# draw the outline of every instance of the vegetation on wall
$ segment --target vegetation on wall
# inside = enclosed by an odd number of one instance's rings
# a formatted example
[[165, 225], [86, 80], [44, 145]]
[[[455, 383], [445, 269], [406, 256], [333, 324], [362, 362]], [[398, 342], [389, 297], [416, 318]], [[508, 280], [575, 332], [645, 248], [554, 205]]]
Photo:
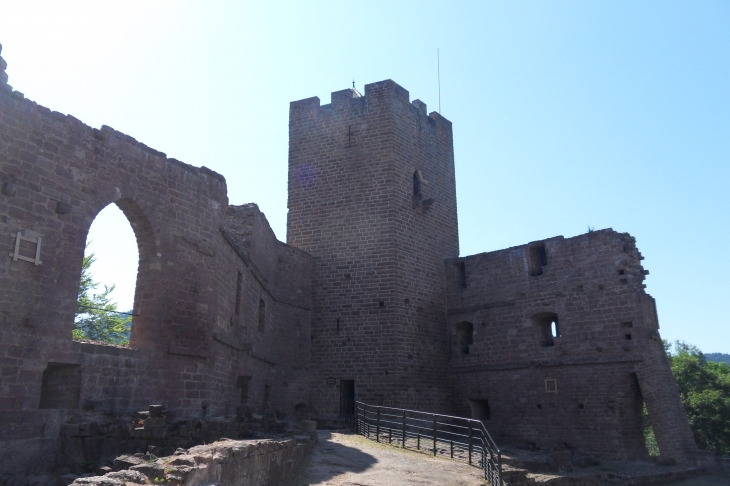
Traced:
[[94, 281], [90, 269], [95, 260], [95, 254], [84, 255], [81, 278], [79, 286], [77, 306], [73, 335], [73, 339], [81, 339], [99, 341], [117, 345], [128, 345], [132, 316], [118, 311], [116, 302], [112, 301], [111, 294], [115, 287], [104, 286], [104, 290], [99, 293], [92, 293], [100, 284]]
[[[665, 341], [664, 346], [671, 365], [672, 371], [678, 385], [681, 399], [698, 446], [703, 449], [723, 454], [730, 454], [730, 366], [724, 363], [708, 361], [700, 350], [693, 345], [678, 341], [672, 345]], [[653, 432], [646, 421], [645, 433], [648, 451], [653, 455], [657, 455], [658, 451]]]

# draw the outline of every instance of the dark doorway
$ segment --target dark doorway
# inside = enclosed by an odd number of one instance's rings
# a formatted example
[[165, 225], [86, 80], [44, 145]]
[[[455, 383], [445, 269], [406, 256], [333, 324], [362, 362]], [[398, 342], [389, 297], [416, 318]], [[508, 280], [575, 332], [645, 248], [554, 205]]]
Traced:
[[303, 403], [300, 403], [294, 406], [294, 417], [296, 421], [300, 421], [304, 420], [308, 418], [308, 409], [307, 405]]
[[355, 389], [355, 384], [354, 380], [340, 380], [340, 413], [344, 415], [350, 415], [354, 413]]

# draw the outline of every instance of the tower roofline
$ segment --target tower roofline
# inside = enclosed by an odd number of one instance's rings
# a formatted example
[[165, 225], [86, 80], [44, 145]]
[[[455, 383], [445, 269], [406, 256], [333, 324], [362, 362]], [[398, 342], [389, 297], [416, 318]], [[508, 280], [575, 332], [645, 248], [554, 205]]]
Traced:
[[438, 123], [444, 123], [451, 127], [451, 122], [435, 110], [428, 115], [426, 104], [418, 99], [411, 102], [409, 92], [391, 79], [365, 84], [365, 91], [364, 96], [352, 88], [331, 92], [330, 103], [322, 105], [320, 98], [316, 96], [290, 102], [290, 113], [320, 109], [335, 110], [349, 106], [350, 103], [357, 102], [363, 103], [380, 97], [384, 92], [391, 94], [388, 100], [397, 100], [410, 106], [424, 116], [427, 116]]

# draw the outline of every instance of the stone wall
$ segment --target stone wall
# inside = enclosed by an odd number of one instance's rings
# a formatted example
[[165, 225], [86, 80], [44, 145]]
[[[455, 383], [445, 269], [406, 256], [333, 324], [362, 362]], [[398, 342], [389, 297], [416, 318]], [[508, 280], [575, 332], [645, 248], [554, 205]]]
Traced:
[[[352, 89], [332, 93], [332, 103], [320, 106], [318, 97], [292, 102], [290, 110], [289, 184], [287, 243], [313, 255], [312, 386], [316, 414], [322, 418], [335, 418], [340, 412], [340, 387], [354, 383], [354, 398], [368, 402], [442, 411], [449, 410], [445, 375], [447, 354], [443, 258], [458, 256], [458, 241], [451, 123], [436, 113], [426, 114], [426, 105], [417, 100], [410, 103], [408, 92], [391, 80], [366, 85], [364, 97]], [[420, 191], [415, 195], [414, 178], [419, 179]]]
[[604, 458], [637, 459], [645, 455], [641, 410], [645, 403], [662, 453], [681, 460], [696, 448], [660, 338], [654, 300], [644, 292], [645, 271], [633, 237], [608, 229], [566, 239], [559, 237], [518, 247], [451, 260], [446, 263], [449, 280], [449, 321], [451, 340], [451, 380], [454, 397], [454, 413], [483, 418], [488, 429], [503, 438], [518, 441], [545, 450], [572, 449]]
[[[256, 206], [229, 207], [225, 179], [213, 171], [179, 162], [107, 126], [94, 130], [73, 117], [46, 109], [0, 82], [0, 230], [5, 256], [0, 262], [0, 447], [11, 452], [0, 459], [0, 473], [48, 468], [54, 464], [60, 428], [74, 410], [92, 414], [125, 414], [161, 402], [179, 418], [209, 418], [233, 414], [240, 404], [257, 411], [270, 410], [293, 419], [296, 410], [304, 419], [309, 406], [308, 377], [311, 257], [278, 241]], [[87, 230], [98, 213], [111, 203], [117, 204], [132, 225], [140, 251], [130, 348], [75, 342], [71, 338]]]
[[[551, 450], [572, 449], [602, 457], [637, 458], [644, 454], [641, 411], [645, 403], [663, 455], [684, 459], [696, 449], [660, 339], [654, 300], [643, 291], [644, 272], [633, 237], [606, 229], [566, 240], [561, 237], [459, 259], [452, 124], [389, 80], [366, 85], [364, 97], [353, 88], [333, 93], [331, 104], [321, 106], [318, 97], [293, 102], [290, 107], [289, 186], [287, 244], [279, 242], [256, 205], [229, 206], [225, 179], [213, 171], [179, 162], [111, 128], [92, 129], [73, 117], [41, 107], [7, 85], [6, 64], [0, 57], [0, 238], [7, 256], [0, 260], [0, 477], [74, 463], [78, 450], [93, 448], [99, 433], [113, 443], [117, 438], [108, 417], [125, 417], [152, 404], [162, 404], [178, 421], [218, 419], [246, 410], [291, 419], [337, 419], [343, 399], [477, 417], [500, 437]], [[87, 230], [100, 211], [113, 202], [125, 213], [137, 238], [139, 261], [129, 348], [71, 340]]]
[[127, 469], [116, 467], [116, 471], [100, 476], [93, 476], [76, 479], [71, 485], [77, 486], [86, 485], [110, 486], [130, 484], [149, 484], [157, 482], [163, 482], [188, 486], [195, 486], [203, 484], [214, 484], [222, 486], [275, 486], [283, 484], [285, 480], [290, 479], [297, 466], [311, 451], [316, 441], [316, 432], [309, 434], [299, 435], [292, 439], [280, 440], [250, 440], [242, 441], [226, 439], [207, 445], [193, 447], [188, 450], [178, 450], [174, 455], [157, 459], [143, 455], [118, 458], [114, 465], [132, 466]]

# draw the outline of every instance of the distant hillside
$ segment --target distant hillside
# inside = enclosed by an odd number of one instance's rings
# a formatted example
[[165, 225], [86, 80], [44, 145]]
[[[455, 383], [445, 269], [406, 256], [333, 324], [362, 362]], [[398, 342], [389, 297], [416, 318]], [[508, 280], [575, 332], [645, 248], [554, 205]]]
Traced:
[[730, 365], [730, 354], [720, 353], [703, 353], [706, 360], [721, 363], [725, 363]]

